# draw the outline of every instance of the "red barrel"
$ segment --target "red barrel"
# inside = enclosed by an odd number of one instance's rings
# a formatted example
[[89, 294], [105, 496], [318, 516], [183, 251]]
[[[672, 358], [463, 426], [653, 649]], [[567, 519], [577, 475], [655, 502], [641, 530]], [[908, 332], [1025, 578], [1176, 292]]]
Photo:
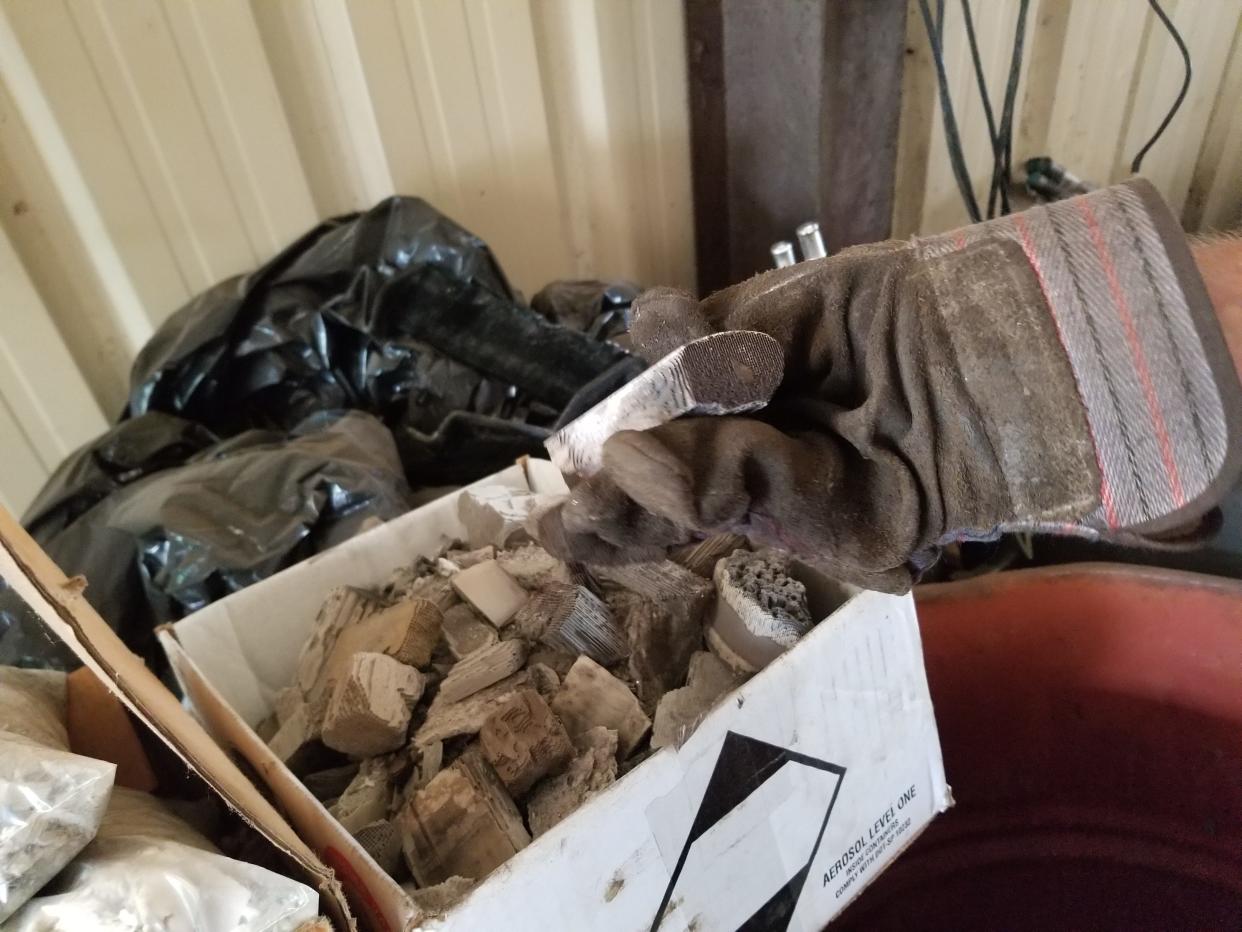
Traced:
[[947, 772], [957, 802], [837, 921], [841, 928], [876, 930], [1223, 930], [1242, 932], [1242, 583], [1177, 571], [1099, 564], [1020, 571], [916, 589], [927, 668]]

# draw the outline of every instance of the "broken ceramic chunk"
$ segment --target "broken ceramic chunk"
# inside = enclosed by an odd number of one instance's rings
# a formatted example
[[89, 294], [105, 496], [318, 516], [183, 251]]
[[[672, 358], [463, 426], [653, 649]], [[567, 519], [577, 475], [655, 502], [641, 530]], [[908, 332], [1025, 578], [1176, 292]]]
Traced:
[[545, 700], [549, 700], [559, 688], [560, 682], [560, 677], [552, 667], [542, 662], [534, 662], [528, 658], [526, 669], [530, 677], [531, 685]]
[[633, 750], [646, 734], [651, 725], [638, 700], [626, 685], [589, 657], [583, 656], [578, 659], [565, 677], [551, 704], [572, 737], [576, 737], [597, 726], [602, 726], [618, 732], [618, 751], [623, 758]]
[[654, 704], [668, 690], [684, 682], [691, 656], [702, 647], [703, 633], [701, 621], [687, 612], [670, 609], [652, 600], [639, 598], [632, 602], [625, 616], [625, 626], [629, 648], [628, 672], [637, 685], [640, 700]]
[[464, 489], [458, 499], [458, 515], [465, 529], [470, 546], [479, 547], [489, 544], [500, 549], [530, 541], [524, 525], [533, 512], [554, 502], [559, 497], [524, 491], [498, 484]]
[[310, 698], [310, 694], [322, 680], [324, 670], [337, 639], [343, 631], [371, 613], [385, 607], [383, 602], [367, 592], [351, 587], [344, 586], [332, 589], [321, 607], [313, 626], [311, 634], [299, 656], [295, 678], [295, 684], [305, 697]]
[[789, 574], [790, 556], [777, 551], [739, 551], [717, 564], [714, 576], [718, 593], [715, 612], [707, 633], [707, 643], [730, 667], [743, 672], [752, 672], [761, 669], [797, 642], [813, 625], [804, 585]]
[[748, 540], [740, 535], [726, 533], [710, 537], [702, 541], [673, 548], [670, 552], [670, 559], [703, 578], [711, 579], [716, 565], [719, 560], [729, 556], [737, 550], [748, 548]]
[[488, 718], [479, 734], [482, 752], [513, 797], [521, 797], [540, 779], [548, 774], [560, 772], [574, 756], [574, 748], [564, 726], [541, 696], [531, 688], [519, 691]]
[[610, 664], [624, 657], [628, 651], [626, 640], [607, 605], [585, 587], [558, 583], [549, 583], [536, 593], [519, 612], [515, 619], [515, 627], [527, 637], [537, 638], [549, 646], [572, 655], [584, 654], [603, 664]]
[[610, 566], [591, 566], [592, 572], [599, 577], [645, 598], [661, 604], [677, 602], [686, 604], [692, 614], [701, 614], [711, 600], [714, 592], [712, 583], [670, 560]]
[[610, 436], [622, 430], [646, 430], [687, 414], [732, 414], [755, 410], [767, 404], [783, 377], [783, 352], [778, 342], [768, 335], [751, 331], [736, 330], [706, 336], [678, 348], [545, 441], [551, 460], [563, 474], [591, 476], [601, 468], [603, 447]]
[[616, 780], [618, 769], [617, 761], [618, 741], [616, 732], [603, 727], [594, 727], [580, 735], [578, 743], [579, 753], [570, 763], [563, 773], [546, 778], [535, 787], [527, 803], [527, 812], [532, 836], [538, 837], [563, 820], [584, 804], [590, 795], [603, 789]]
[[437, 560], [437, 571], [450, 576], [462, 570], [467, 569], [480, 563], [495, 559], [496, 553], [496, 548], [489, 544], [471, 550], [461, 549], [451, 549], [445, 552], [443, 556]]
[[570, 582], [569, 568], [562, 562], [553, 557], [539, 545], [531, 543], [512, 550], [503, 551], [497, 554], [497, 562], [514, 580], [527, 589], [537, 589], [547, 582]]
[[454, 876], [440, 883], [427, 887], [419, 887], [411, 883], [402, 884], [402, 888], [420, 910], [422, 917], [441, 915], [457, 904], [477, 885], [477, 881], [470, 878]]
[[377, 760], [368, 760], [363, 762], [358, 772], [329, 811], [346, 830], [351, 834], [365, 825], [384, 818], [387, 813], [390, 792], [385, 768], [382, 762]]
[[481, 619], [469, 605], [459, 604], [443, 613], [443, 635], [447, 646], [454, 657], [459, 660], [479, 649], [496, 643], [498, 639], [496, 629]]
[[529, 843], [530, 839], [520, 814], [491, 767], [476, 750], [467, 752], [414, 795], [399, 815], [399, 823], [404, 833], [404, 853], [411, 872], [421, 887], [442, 882], [453, 876], [483, 877]]
[[421, 598], [434, 603], [443, 613], [461, 601], [449, 578], [437, 575], [426, 575], [418, 578], [405, 593], [405, 598]]
[[431, 743], [463, 735], [476, 734], [490, 715], [515, 689], [529, 685], [529, 676], [524, 670], [519, 672], [458, 702], [446, 702], [438, 694], [429, 707], [423, 724], [417, 729], [414, 740], [415, 746], [424, 747]]
[[740, 682], [740, 678], [717, 657], [707, 652], [698, 652], [691, 658], [686, 686], [667, 692], [658, 704], [653, 725], [651, 747], [656, 748], [670, 745], [680, 747], [720, 698], [728, 693]]
[[459, 595], [498, 628], [508, 623], [527, 600], [527, 593], [492, 559], [463, 570], [452, 577], [452, 583]]
[[364, 652], [353, 655], [349, 670], [337, 685], [328, 704], [324, 719], [322, 741], [330, 748], [358, 757], [367, 757], [393, 750], [404, 744], [413, 706], [422, 694], [425, 680], [420, 672], [383, 654]]
[[484, 647], [470, 654], [455, 664], [440, 685], [437, 699], [447, 703], [455, 703], [512, 675], [523, 667], [528, 651], [526, 643], [521, 640], [508, 640]]
[[387, 819], [380, 819], [364, 825], [352, 833], [356, 841], [381, 869], [391, 876], [396, 874], [400, 866], [402, 854], [402, 839], [400, 830], [394, 822]]

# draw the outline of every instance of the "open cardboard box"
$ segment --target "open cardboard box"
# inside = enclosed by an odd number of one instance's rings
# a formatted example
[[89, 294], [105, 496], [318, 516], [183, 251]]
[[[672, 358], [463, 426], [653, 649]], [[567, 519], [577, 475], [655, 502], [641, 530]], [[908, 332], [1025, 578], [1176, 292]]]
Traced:
[[[444, 916], [424, 916], [257, 737], [252, 727], [271, 713], [274, 694], [292, 680], [297, 658], [325, 594], [336, 585], [381, 586], [393, 571], [463, 535], [454, 494], [419, 508], [161, 629], [160, 638], [190, 703], [221, 744], [248, 761], [303, 838], [336, 872], [361, 923], [374, 929], [533, 930], [734, 930], [754, 916], [760, 929], [820, 930], [952, 801], [945, 779], [912, 598], [857, 592], [793, 648], [721, 701], [681, 748], [664, 748], [512, 858]], [[530, 459], [479, 482], [540, 491], [564, 491], [563, 479], [550, 463]]]
[[[67, 578], [5, 508], [0, 508], [0, 576], [104, 684], [199, 777], [235, 811], [283, 854], [295, 877], [320, 892], [320, 909], [340, 931], [356, 927], [336, 877], [252, 782], [137, 656], [131, 652], [83, 597], [86, 582], [81, 577]], [[149, 789], [142, 779], [123, 779], [119, 769], [117, 783]], [[114, 747], [102, 756], [113, 760]]]

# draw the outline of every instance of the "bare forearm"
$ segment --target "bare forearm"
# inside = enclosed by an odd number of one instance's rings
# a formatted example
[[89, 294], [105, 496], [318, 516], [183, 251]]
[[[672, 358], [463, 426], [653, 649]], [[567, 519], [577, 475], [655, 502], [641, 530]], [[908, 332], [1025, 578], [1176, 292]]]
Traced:
[[1220, 321], [1226, 341], [1240, 377], [1242, 377], [1242, 236], [1228, 235], [1192, 241], [1192, 252]]

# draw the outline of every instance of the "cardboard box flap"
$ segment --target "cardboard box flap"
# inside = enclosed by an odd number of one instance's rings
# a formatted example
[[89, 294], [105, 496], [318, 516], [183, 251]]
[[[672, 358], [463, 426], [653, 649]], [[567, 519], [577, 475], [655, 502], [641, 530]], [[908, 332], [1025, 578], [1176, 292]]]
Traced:
[[83, 596], [86, 583], [81, 577], [67, 578], [7, 511], [0, 507], [0, 576], [103, 682], [112, 685], [121, 701], [244, 819], [278, 849], [290, 856], [305, 872], [321, 895], [321, 907], [339, 928], [356, 928], [335, 876], [213, 739], [95, 611]]

